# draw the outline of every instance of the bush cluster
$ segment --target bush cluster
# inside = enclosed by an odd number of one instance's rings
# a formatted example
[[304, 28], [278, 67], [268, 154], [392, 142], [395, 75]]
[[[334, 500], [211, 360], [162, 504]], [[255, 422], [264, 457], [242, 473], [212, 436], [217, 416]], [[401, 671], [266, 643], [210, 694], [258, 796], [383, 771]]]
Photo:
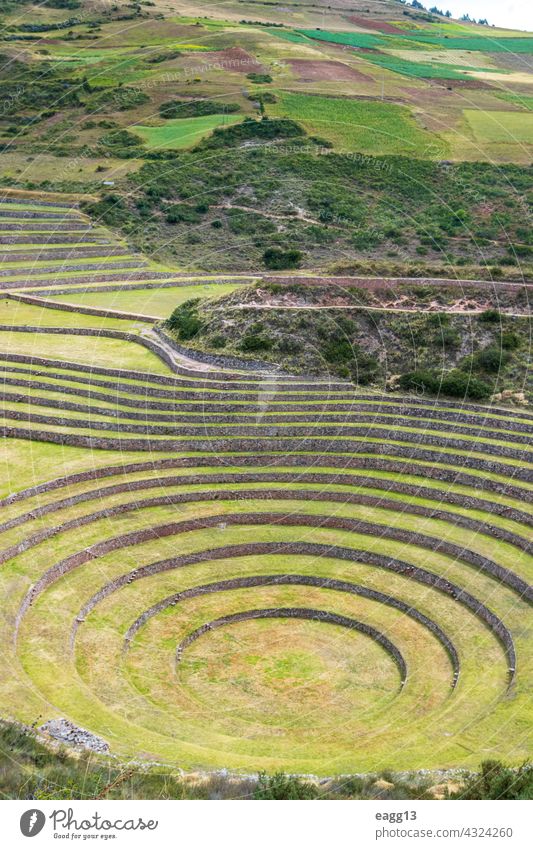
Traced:
[[206, 99], [201, 99], [197, 100], [187, 100], [183, 101], [177, 100], [166, 101], [160, 105], [159, 110], [161, 117], [168, 119], [197, 117], [215, 114], [228, 113], [234, 113], [239, 111], [239, 104], [220, 101], [214, 101]]
[[199, 333], [203, 326], [203, 324], [198, 314], [198, 306], [200, 299], [197, 298], [186, 301], [175, 309], [166, 323], [169, 329], [177, 333], [179, 340], [186, 341], [192, 339]]
[[493, 390], [491, 385], [458, 369], [447, 372], [439, 372], [426, 369], [418, 369], [402, 374], [399, 380], [400, 387], [404, 390], [435, 394], [441, 394], [461, 398], [469, 398], [475, 400], [485, 400], [489, 398]]

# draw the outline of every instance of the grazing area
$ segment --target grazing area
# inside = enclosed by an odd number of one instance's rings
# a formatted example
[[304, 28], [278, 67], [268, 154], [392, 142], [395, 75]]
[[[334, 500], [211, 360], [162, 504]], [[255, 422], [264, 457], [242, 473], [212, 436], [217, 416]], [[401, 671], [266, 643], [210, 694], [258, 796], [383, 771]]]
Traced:
[[518, 798], [531, 796], [532, 577], [533, 418], [530, 376], [532, 255], [532, 37], [389, 0], [371, 0], [363, 10], [347, 5], [213, 2], [163, 4], [68, 0], [35, 5], [29, 1], [0, 8], [0, 379], [0, 646], [0, 796], [36, 799], [122, 798], [387, 799]]

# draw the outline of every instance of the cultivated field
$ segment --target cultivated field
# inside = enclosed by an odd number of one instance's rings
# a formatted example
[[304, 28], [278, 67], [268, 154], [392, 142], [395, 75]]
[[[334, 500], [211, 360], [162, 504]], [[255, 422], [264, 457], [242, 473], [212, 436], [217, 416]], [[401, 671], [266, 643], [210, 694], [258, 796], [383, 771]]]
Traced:
[[[499, 757], [518, 764], [528, 755], [527, 734], [530, 722], [531, 638], [527, 625], [532, 597], [528, 539], [532, 479], [531, 414], [524, 410], [360, 391], [341, 381], [287, 376], [284, 372], [210, 366], [185, 358], [153, 329], [153, 321], [133, 315], [92, 315], [99, 296], [80, 295], [79, 313], [11, 298], [2, 304], [1, 342], [3, 442], [1, 586], [3, 666], [2, 700], [10, 717], [30, 723], [63, 717], [101, 737], [119, 756], [178, 763], [184, 768], [276, 769], [323, 774], [395, 768], [410, 769], [476, 765], [482, 757]], [[82, 219], [75, 208], [4, 201], [2, 221], [69, 234], [80, 229]], [[24, 297], [35, 284], [31, 264], [9, 294]], [[37, 272], [39, 297], [50, 292], [41, 275]], [[130, 269], [121, 272], [124, 293]]]
[[[474, 769], [489, 758], [517, 767], [531, 757], [533, 638], [531, 626], [532, 582], [533, 417], [527, 382], [530, 352], [532, 103], [532, 35], [466, 22], [385, 0], [371, 0], [356, 12], [351, 1], [283, 4], [236, 0], [161, 3], [57, 0], [56, 6], [4, 3], [0, 36], [0, 337], [1, 406], [0, 549], [1, 740], [8, 739], [12, 721], [40, 730], [50, 719], [72, 722], [100, 765], [153, 764], [164, 773], [239, 772], [243, 783], [260, 770], [330, 777], [412, 771]], [[29, 780], [8, 792], [38, 799]], [[48, 792], [37, 763], [36, 792]]]

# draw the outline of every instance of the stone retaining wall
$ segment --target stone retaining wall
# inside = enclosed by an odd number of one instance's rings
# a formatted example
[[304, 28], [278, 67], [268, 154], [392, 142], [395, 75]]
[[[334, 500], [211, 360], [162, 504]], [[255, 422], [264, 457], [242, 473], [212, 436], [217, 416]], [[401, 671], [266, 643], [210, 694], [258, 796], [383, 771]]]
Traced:
[[[108, 486], [82, 492], [63, 499], [34, 508], [28, 513], [17, 516], [0, 524], [1, 533], [48, 514], [67, 509], [75, 505], [89, 501], [102, 501], [107, 497], [126, 492], [130, 493], [148, 489], [193, 485], [259, 483], [288, 483], [354, 486], [361, 488], [383, 489], [385, 493], [392, 492], [458, 506], [466, 509], [484, 511], [529, 526], [533, 526], [533, 516], [523, 511], [495, 502], [444, 490], [380, 478], [346, 474], [308, 473], [295, 471], [291, 473], [275, 472], [231, 472], [169, 476], [161, 476], [126, 481]], [[381, 496], [371, 496], [373, 506], [380, 506], [409, 512], [409, 505]], [[342, 501], [341, 495], [350, 500], [357, 499], [358, 504], [368, 496], [344, 491], [335, 494], [335, 499]], [[322, 496], [322, 500], [331, 500], [329, 491], [312, 490]], [[281, 498], [289, 498], [291, 490], [283, 489]], [[213, 499], [220, 498], [220, 490], [214, 490]], [[255, 493], [266, 492], [262, 490], [250, 490], [248, 497]], [[273, 497], [268, 489], [268, 497]], [[6, 506], [5, 500], [0, 506]]]
[[252, 619], [275, 618], [292, 618], [316, 621], [336, 625], [360, 632], [369, 637], [384, 648], [392, 657], [399, 669], [401, 680], [401, 688], [405, 683], [407, 676], [407, 667], [403, 656], [397, 647], [379, 631], [371, 626], [348, 617], [326, 611], [306, 608], [286, 607], [284, 608], [270, 608], [245, 611], [220, 617], [202, 625], [184, 639], [179, 645], [176, 651], [176, 662], [179, 662], [183, 650], [205, 633], [227, 625]]
[[[390, 426], [418, 427], [418, 421], [405, 417], [396, 417], [381, 413], [365, 414], [350, 414], [284, 415], [279, 419], [279, 410], [269, 410], [256, 415], [206, 414], [205, 409], [201, 416], [182, 416], [183, 409], [179, 408], [172, 413], [138, 413], [110, 408], [74, 403], [27, 394], [4, 392], [0, 391], [0, 399], [9, 402], [103, 416], [117, 422], [116, 431], [174, 434], [184, 431], [183, 425], [193, 425], [197, 426], [216, 425], [224, 426], [224, 435], [238, 428], [238, 434], [247, 435], [252, 427], [257, 434], [262, 427], [261, 435], [270, 435], [273, 430], [283, 435], [293, 435], [290, 425], [305, 422], [310, 423], [308, 434], [319, 432], [322, 436], [328, 433], [342, 436], [363, 434], [370, 437], [376, 432], [374, 427], [377, 423]], [[457, 425], [447, 425], [436, 422], [424, 422], [419, 429], [423, 431], [443, 431], [466, 435], [483, 439], [502, 439], [520, 445], [531, 446], [530, 435], [504, 434], [481, 427], [476, 429]], [[38, 388], [63, 394], [63, 388], [49, 384], [7, 378], [3, 380], [4, 385], [23, 385], [29, 388]], [[129, 430], [128, 419], [145, 422], [143, 431]], [[81, 390], [77, 391], [71, 389], [68, 393], [95, 399], [95, 392]], [[366, 430], [349, 427], [356, 422], [369, 425]], [[338, 424], [338, 428], [330, 427], [318, 427], [317, 422]], [[155, 424], [166, 421], [183, 426], [179, 428]], [[152, 403], [143, 398], [143, 410], [152, 408]], [[198, 428], [186, 427], [187, 435], [198, 432]], [[45, 418], [34, 417], [35, 421], [45, 422]], [[5, 409], [5, 417], [14, 417]], [[390, 430], [389, 437], [395, 438], [394, 431]], [[22, 419], [24, 415], [18, 414], [15, 418]], [[138, 407], [138, 402], [128, 405]], [[119, 405], [121, 400], [114, 397]], [[278, 417], [270, 421], [271, 416]], [[77, 421], [69, 418], [68, 422]]]
[[[499, 493], [526, 503], [531, 503], [533, 496], [531, 491], [507, 482], [502, 482], [483, 476], [476, 476], [446, 468], [418, 466], [381, 457], [356, 457], [320, 456], [315, 458], [315, 465], [342, 469], [368, 469], [390, 473], [417, 476], [448, 483], [470, 487], [479, 490]], [[106, 466], [57, 478], [13, 493], [0, 500], [0, 508], [32, 498], [37, 495], [45, 494], [86, 482], [102, 480], [107, 478], [145, 472], [157, 472], [172, 469], [183, 469], [209, 467], [224, 467], [228, 465], [228, 458], [217, 456], [200, 456], [196, 457], [177, 457], [154, 459], [115, 466]], [[243, 467], [258, 466], [271, 466], [309, 467], [309, 458], [304, 455], [292, 454], [280, 455], [265, 454], [257, 456], [249, 455], [235, 458], [232, 464]], [[368, 481], [368, 486], [372, 486], [375, 479], [371, 477], [344, 475], [340, 472], [331, 482], [343, 482], [344, 477], [350, 478], [349, 482]], [[501, 508], [502, 514], [514, 519], [513, 508], [490, 501], [495, 513]], [[385, 483], [391, 487], [401, 485], [386, 478]], [[417, 485], [414, 494], [424, 495], [423, 488]], [[197, 484], [205, 479], [203, 475], [198, 477]], [[293, 472], [285, 473], [292, 480]], [[453, 493], [447, 491], [450, 499]]]
[[[83, 245], [66, 249], [27, 251], [11, 251], [0, 253], [0, 262], [36, 262], [77, 258], [124, 256], [131, 255], [126, 247], [119, 248], [94, 245]], [[45, 269], [32, 265], [32, 271], [38, 271], [44, 273]], [[42, 234], [36, 234], [36, 242], [43, 243]], [[77, 264], [71, 270], [83, 269]], [[20, 269], [20, 273], [27, 273], [27, 269]], [[144, 261], [135, 265], [145, 265]], [[50, 270], [58, 270], [57, 266]], [[4, 277], [8, 272], [4, 270]]]
[[[146, 382], [161, 383], [179, 388], [184, 385], [197, 388], [212, 387], [217, 379], [220, 383], [220, 389], [227, 390], [228, 382], [238, 382], [246, 388], [253, 387], [255, 391], [252, 397], [262, 400], [267, 391], [285, 392], [298, 389], [299, 393], [295, 398], [285, 395], [293, 400], [309, 400], [301, 393], [305, 391], [312, 392], [311, 399], [320, 398], [319, 389], [323, 398], [338, 400], [355, 400], [357, 396], [350, 385], [340, 384], [343, 396], [336, 389], [337, 385], [317, 382], [305, 382], [305, 378], [294, 380], [287, 377], [256, 380], [252, 376], [222, 372], [211, 372], [195, 371], [175, 363], [169, 353], [158, 342], [147, 337], [133, 332], [103, 328], [72, 328], [19, 325], [0, 325], [0, 332], [21, 332], [59, 335], [92, 336], [107, 338], [113, 338], [136, 343], [148, 348], [167, 364], [171, 363], [171, 370], [176, 374], [186, 376], [194, 376], [194, 382], [187, 382], [181, 377], [164, 376], [149, 372], [107, 368], [26, 355], [0, 353], [0, 361], [34, 364], [38, 363], [48, 367], [57, 367], [67, 370], [122, 377], [137, 381], [144, 388]], [[236, 396], [237, 401], [245, 397], [244, 391]], [[200, 393], [194, 393], [191, 397], [195, 399], [201, 398]], [[175, 397], [172, 393], [166, 392], [162, 397]], [[92, 380], [93, 385], [109, 385]], [[330, 395], [335, 390], [335, 396]]]
[[193, 587], [175, 594], [157, 603], [138, 617], [128, 630], [124, 642], [126, 652], [136, 632], [152, 617], [184, 600], [213, 593], [224, 592], [229, 590], [273, 586], [309, 586], [357, 595], [394, 608], [421, 624], [433, 633], [445, 649], [451, 661], [454, 674], [452, 687], [456, 686], [460, 670], [458, 653], [453, 643], [439, 625], [411, 605], [391, 596], [370, 588], [337, 579], [302, 575], [290, 575], [277, 574], [262, 576], [250, 576], [214, 582], [206, 585]]
[[397, 574], [442, 592], [468, 609], [493, 632], [503, 646], [507, 657], [511, 683], [514, 678], [516, 669], [516, 655], [512, 636], [502, 621], [479, 600], [447, 579], [408, 562], [373, 552], [320, 543], [273, 541], [230, 545], [179, 556], [140, 567], [115, 579], [104, 586], [87, 601], [76, 617], [71, 630], [71, 647], [73, 647], [78, 627], [98, 604], [113, 593], [135, 581], [168, 571], [215, 560], [274, 555], [279, 556], [305, 556], [331, 558], [371, 565]]
[[127, 320], [131, 320], [153, 324], [159, 318], [135, 313], [130, 313], [117, 310], [71, 304], [59, 302], [52, 302], [48, 300], [34, 296], [28, 295], [20, 295], [13, 293], [7, 293], [9, 299], [38, 306], [42, 308], [68, 312], [106, 317]]

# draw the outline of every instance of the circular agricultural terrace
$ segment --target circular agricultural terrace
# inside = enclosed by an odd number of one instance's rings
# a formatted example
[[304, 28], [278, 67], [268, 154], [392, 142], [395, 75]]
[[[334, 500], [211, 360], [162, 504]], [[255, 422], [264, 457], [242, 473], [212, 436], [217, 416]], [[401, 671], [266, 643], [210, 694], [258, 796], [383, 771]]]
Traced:
[[[105, 739], [114, 754], [196, 768], [261, 769], [326, 774], [372, 770], [476, 766], [483, 757], [501, 757], [517, 764], [527, 756], [531, 678], [531, 517], [533, 416], [527, 411], [354, 391], [348, 384], [252, 372], [197, 369], [172, 355], [160, 340], [108, 321], [104, 329], [4, 324], [0, 330], [3, 430], [7, 445], [22, 446], [34, 464], [32, 485], [12, 479], [2, 505], [0, 564], [4, 666], [2, 700], [12, 717], [27, 722], [64, 718]], [[60, 356], [64, 341], [77, 356]], [[41, 355], [27, 352], [30, 336]]]

